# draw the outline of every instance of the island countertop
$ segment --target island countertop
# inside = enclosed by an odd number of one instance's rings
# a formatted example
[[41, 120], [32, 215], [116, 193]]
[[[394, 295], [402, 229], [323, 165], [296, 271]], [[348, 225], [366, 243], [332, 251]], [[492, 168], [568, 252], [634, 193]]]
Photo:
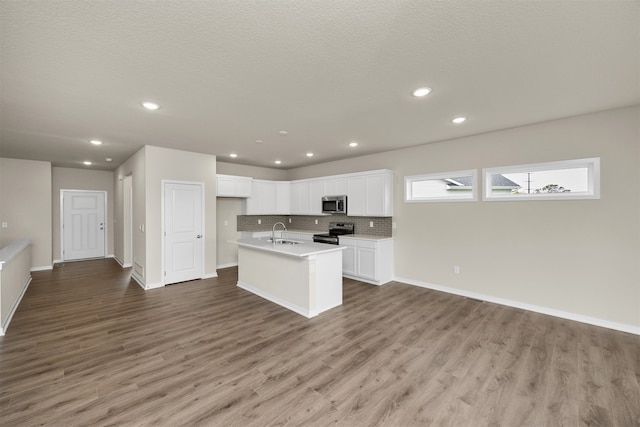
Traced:
[[346, 246], [309, 242], [305, 241], [297, 244], [275, 244], [267, 240], [269, 239], [249, 238], [236, 240], [236, 242], [239, 246], [266, 251], [294, 257], [304, 257], [345, 250]]

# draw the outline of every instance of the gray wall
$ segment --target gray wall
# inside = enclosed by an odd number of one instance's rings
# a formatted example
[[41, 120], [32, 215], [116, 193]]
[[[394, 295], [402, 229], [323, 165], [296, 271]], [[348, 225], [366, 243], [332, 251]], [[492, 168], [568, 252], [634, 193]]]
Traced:
[[[299, 179], [366, 170], [388, 168], [394, 170], [394, 222], [395, 274], [397, 278], [411, 283], [443, 287], [456, 292], [481, 295], [525, 307], [543, 308], [546, 312], [568, 314], [585, 321], [593, 320], [640, 332], [640, 125], [640, 107], [634, 107], [596, 113], [415, 147], [291, 170], [287, 179]], [[571, 159], [601, 157], [601, 200], [444, 203], [403, 203], [403, 177], [411, 175]], [[453, 274], [453, 264], [460, 266], [460, 274]]]
[[36, 269], [47, 269], [52, 267], [52, 201], [51, 197], [52, 181], [51, 163], [40, 161], [0, 158], [0, 197], [1, 203], [0, 222], [7, 222], [8, 228], [0, 228], [0, 248], [5, 246], [17, 239], [26, 238], [32, 241], [31, 268]]

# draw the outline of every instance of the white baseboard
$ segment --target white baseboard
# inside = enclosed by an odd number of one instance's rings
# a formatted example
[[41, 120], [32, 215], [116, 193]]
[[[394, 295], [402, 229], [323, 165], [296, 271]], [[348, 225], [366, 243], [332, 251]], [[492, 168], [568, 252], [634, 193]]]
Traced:
[[277, 297], [256, 288], [243, 282], [237, 281], [237, 286], [262, 298], [272, 302], [297, 313], [307, 318], [315, 317], [319, 313], [312, 313], [308, 310], [294, 304], [292, 304]]
[[217, 269], [222, 269], [227, 268], [239, 266], [237, 262], [234, 263], [230, 263], [217, 265]]
[[64, 261], [60, 259], [55, 259], [54, 261], [53, 259], [52, 265], [59, 264], [57, 263], [61, 263]]
[[422, 282], [404, 278], [396, 277], [394, 281], [457, 295], [516, 308], [565, 319], [633, 334], [640, 335], [640, 327], [626, 324], [619, 323], [597, 318], [549, 308], [491, 296], [483, 294]]
[[160, 288], [166, 286], [162, 283], [148, 284], [145, 283], [143, 279], [139, 277], [134, 273], [132, 273], [131, 276], [144, 290], [147, 290]]
[[4, 336], [11, 320], [28, 287], [32, 280], [31, 276], [29, 276], [22, 289], [19, 295], [11, 309], [5, 321], [0, 328], [0, 336]]
[[31, 272], [40, 271], [51, 270], [53, 269], [53, 265], [49, 265], [51, 266], [41, 266], [31, 267], [30, 270]]
[[217, 272], [213, 272], [213, 273], [204, 274], [202, 278], [203, 279], [215, 278], [218, 277]]
[[117, 256], [113, 256], [114, 260], [123, 268], [129, 268], [133, 266], [133, 264], [131, 263], [123, 263]]

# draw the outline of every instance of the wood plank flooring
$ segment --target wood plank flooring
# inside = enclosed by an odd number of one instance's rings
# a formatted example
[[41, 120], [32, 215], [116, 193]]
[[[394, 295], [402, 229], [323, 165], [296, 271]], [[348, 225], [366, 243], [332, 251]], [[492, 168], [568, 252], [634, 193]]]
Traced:
[[309, 320], [236, 287], [237, 269], [220, 269], [218, 278], [179, 284], [145, 292], [129, 278], [129, 272], [110, 259], [62, 264], [49, 271], [33, 273], [33, 280], [5, 336], [0, 338], [0, 423], [4, 426], [192, 426], [614, 426], [627, 427], [640, 426], [640, 337], [632, 335], [398, 283], [378, 287], [351, 280], [344, 280], [344, 305]]

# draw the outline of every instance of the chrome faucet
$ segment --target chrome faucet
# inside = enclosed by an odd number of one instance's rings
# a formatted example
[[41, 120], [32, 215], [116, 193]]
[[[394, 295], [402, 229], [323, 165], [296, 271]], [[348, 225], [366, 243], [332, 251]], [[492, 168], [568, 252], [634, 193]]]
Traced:
[[273, 225], [272, 229], [272, 233], [271, 238], [272, 242], [275, 242], [275, 230], [277, 225], [280, 224], [283, 228], [283, 230], [281, 230], [281, 239], [282, 237], [282, 231], [286, 231], [287, 229], [285, 224], [281, 222], [277, 222]]

